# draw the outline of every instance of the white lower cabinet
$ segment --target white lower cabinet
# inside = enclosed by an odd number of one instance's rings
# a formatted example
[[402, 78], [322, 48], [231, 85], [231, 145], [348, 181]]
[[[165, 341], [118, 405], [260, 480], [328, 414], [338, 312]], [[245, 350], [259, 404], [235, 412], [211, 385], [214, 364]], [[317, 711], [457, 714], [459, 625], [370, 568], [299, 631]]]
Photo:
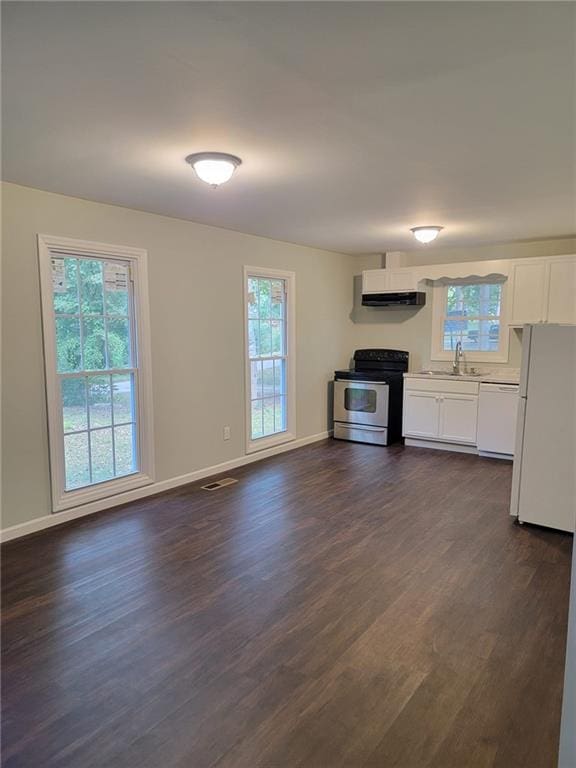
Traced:
[[457, 443], [476, 444], [478, 416], [478, 395], [471, 395], [443, 394], [440, 401], [440, 416], [439, 437], [444, 440]]
[[435, 438], [439, 436], [440, 410], [440, 401], [437, 393], [414, 391], [405, 391], [403, 412], [404, 416], [403, 434], [423, 438]]
[[408, 438], [469, 446], [476, 446], [478, 418], [478, 383], [466, 381], [433, 381], [415, 378], [406, 378], [404, 384], [403, 435]]

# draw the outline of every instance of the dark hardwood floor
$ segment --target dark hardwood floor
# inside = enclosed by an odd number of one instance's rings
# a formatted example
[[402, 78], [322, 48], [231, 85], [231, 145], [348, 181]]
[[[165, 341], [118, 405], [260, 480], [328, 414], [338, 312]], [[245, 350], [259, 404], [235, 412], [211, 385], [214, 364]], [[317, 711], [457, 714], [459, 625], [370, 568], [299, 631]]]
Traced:
[[17, 541], [3, 547], [3, 755], [5, 768], [331, 768], [417, 768], [551, 768], [556, 765], [566, 632], [571, 536], [512, 523], [508, 515], [511, 469], [508, 463], [457, 454], [396, 446], [388, 449], [327, 440], [229, 473], [241, 482], [211, 493], [192, 485]]

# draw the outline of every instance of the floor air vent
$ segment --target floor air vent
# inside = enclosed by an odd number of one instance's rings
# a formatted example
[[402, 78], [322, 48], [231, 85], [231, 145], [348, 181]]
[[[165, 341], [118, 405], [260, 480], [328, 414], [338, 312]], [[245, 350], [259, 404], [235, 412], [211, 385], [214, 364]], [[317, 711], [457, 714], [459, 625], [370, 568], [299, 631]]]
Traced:
[[224, 478], [224, 479], [210, 483], [200, 487], [204, 490], [210, 491], [214, 491], [220, 488], [234, 484], [238, 482], [236, 479], [230, 478]]

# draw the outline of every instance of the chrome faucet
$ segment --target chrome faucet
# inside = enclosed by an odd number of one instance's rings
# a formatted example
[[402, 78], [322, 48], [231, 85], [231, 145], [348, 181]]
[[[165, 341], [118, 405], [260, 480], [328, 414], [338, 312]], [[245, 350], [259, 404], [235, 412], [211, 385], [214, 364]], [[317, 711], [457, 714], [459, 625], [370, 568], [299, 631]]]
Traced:
[[463, 355], [461, 341], [457, 341], [455, 348], [455, 354], [453, 364], [452, 366], [454, 375], [460, 375], [461, 373], [460, 367]]

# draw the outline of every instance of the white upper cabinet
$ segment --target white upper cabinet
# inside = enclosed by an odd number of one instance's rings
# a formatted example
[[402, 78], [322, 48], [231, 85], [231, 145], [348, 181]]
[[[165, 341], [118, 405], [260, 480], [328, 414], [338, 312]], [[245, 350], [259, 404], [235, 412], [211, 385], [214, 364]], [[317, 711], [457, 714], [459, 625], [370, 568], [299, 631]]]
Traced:
[[386, 292], [388, 282], [387, 275], [387, 271], [384, 269], [377, 269], [373, 270], [366, 270], [362, 272], [362, 294], [378, 293]]
[[512, 302], [510, 320], [511, 325], [522, 325], [526, 323], [536, 323], [544, 321], [545, 305], [546, 263], [535, 260], [527, 263], [514, 264], [512, 275]]
[[416, 274], [412, 271], [405, 269], [397, 269], [391, 268], [386, 270], [388, 274], [388, 290], [396, 292], [413, 291], [417, 291], [417, 281]]
[[507, 302], [509, 306], [508, 325], [519, 326], [529, 323], [576, 323], [576, 255], [545, 257], [479, 262], [469, 262], [411, 267], [391, 267], [384, 269], [365, 270], [362, 274], [362, 294], [416, 291], [421, 281], [484, 278], [497, 276], [501, 279], [508, 277]]
[[517, 263], [513, 263], [511, 277], [511, 289], [512, 297], [509, 324], [517, 326], [529, 323], [549, 322], [554, 323], [576, 323], [576, 255], [550, 258], [523, 260]]
[[362, 272], [362, 294], [394, 292], [417, 291], [417, 277], [415, 272], [402, 268], [389, 268], [385, 269], [367, 270]]
[[549, 276], [547, 314], [546, 320], [551, 323], [569, 323], [576, 324], [576, 257], [571, 259], [553, 260], [549, 261]]

